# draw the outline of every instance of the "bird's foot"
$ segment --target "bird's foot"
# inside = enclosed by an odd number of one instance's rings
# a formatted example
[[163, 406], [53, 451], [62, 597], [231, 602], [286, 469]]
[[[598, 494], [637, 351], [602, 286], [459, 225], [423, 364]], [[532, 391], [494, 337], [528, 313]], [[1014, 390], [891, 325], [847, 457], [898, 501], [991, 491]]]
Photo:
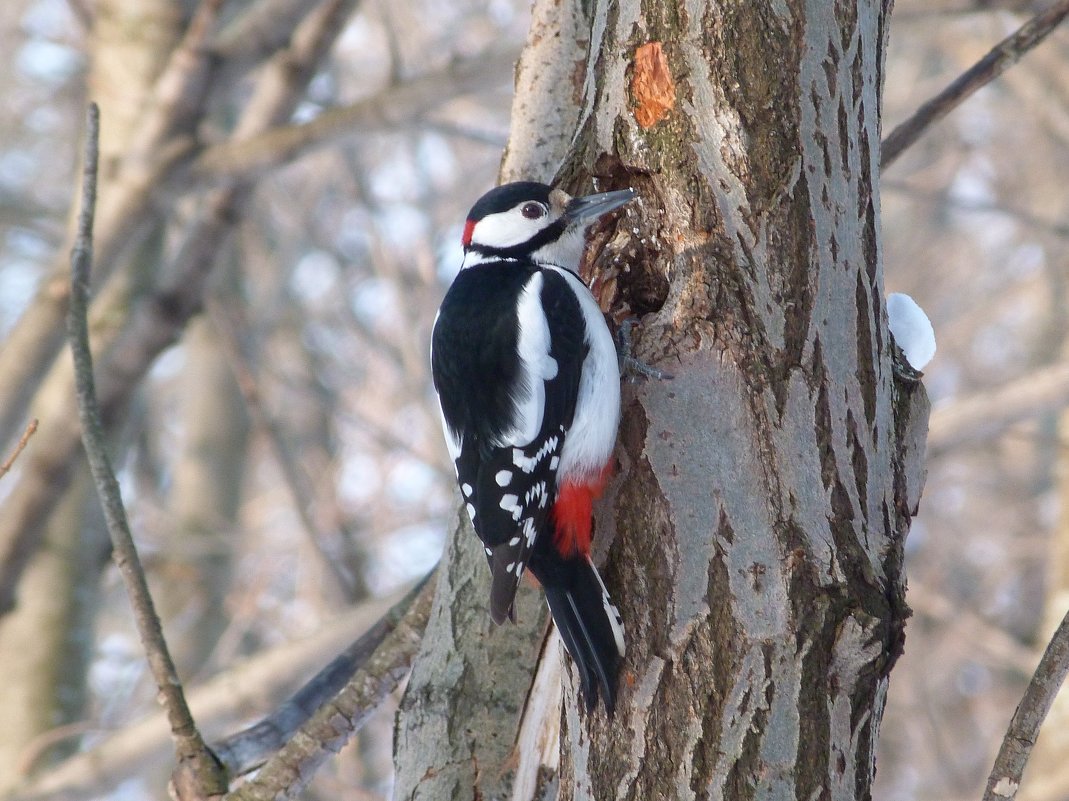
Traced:
[[674, 376], [664, 371], [647, 364], [633, 355], [632, 346], [631, 331], [639, 322], [634, 318], [627, 318], [622, 323], [616, 333], [616, 342], [621, 371], [622, 375], [629, 381], [633, 383], [642, 379], [671, 380]]

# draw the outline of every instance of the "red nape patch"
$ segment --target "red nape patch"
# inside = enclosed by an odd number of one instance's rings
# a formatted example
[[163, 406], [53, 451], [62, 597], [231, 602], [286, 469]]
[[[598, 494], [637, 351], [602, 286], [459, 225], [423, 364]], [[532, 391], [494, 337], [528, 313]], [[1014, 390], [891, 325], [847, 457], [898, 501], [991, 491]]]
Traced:
[[599, 475], [586, 482], [580, 483], [566, 482], [559, 489], [552, 513], [554, 527], [553, 540], [554, 547], [563, 557], [570, 557], [578, 554], [589, 555], [592, 535], [592, 502], [600, 496], [611, 473], [611, 466], [606, 466]]
[[471, 243], [474, 228], [476, 224], [476, 221], [470, 219], [466, 221], [462, 237], [462, 244], [464, 248], [468, 247]]

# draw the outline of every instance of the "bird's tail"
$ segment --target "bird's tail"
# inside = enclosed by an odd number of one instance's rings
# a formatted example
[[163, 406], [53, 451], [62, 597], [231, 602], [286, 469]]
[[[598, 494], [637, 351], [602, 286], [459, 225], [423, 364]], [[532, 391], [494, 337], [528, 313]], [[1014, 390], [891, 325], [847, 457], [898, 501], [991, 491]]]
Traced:
[[567, 650], [579, 669], [582, 691], [589, 711], [593, 710], [600, 693], [610, 716], [614, 709], [619, 666], [625, 651], [623, 625], [618, 611], [613, 604], [597, 571], [586, 555], [578, 554], [572, 558], [531, 559], [531, 570], [543, 586], [554, 621]]

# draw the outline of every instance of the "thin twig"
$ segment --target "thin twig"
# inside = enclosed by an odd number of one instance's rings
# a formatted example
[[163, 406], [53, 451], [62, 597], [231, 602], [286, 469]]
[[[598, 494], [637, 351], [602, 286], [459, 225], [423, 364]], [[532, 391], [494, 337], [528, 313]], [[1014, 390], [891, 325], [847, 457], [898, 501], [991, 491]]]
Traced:
[[160, 692], [159, 697], [167, 712], [179, 764], [191, 765], [195, 783], [189, 789], [200, 799], [226, 792], [226, 777], [204, 742], [193, 721], [167, 647], [129, 527], [118, 483], [106, 452], [106, 444], [94, 382], [87, 321], [89, 278], [92, 259], [92, 229], [95, 208], [99, 143], [99, 108], [91, 103], [88, 110], [82, 201], [75, 244], [71, 254], [71, 294], [68, 318], [68, 334], [73, 354], [79, 413], [84, 447], [103, 508], [116, 562], [131, 602], [138, 631], [151, 670]]
[[1067, 613], [1053, 635], [1013, 716], [988, 779], [983, 799], [989, 801], [1015, 798], [1021, 779], [1040, 729], [1069, 670], [1069, 613]]
[[9, 472], [15, 461], [25, 448], [30, 438], [37, 430], [39, 422], [35, 417], [27, 425], [13, 452], [8, 458], [0, 467], [0, 477]]
[[[289, 699], [261, 721], [244, 730], [212, 744], [212, 750], [226, 767], [231, 776], [243, 775], [262, 765], [270, 755], [282, 749], [300, 727], [306, 724], [315, 712], [341, 690], [375, 655], [384, 642], [397, 628], [414, 603], [423, 595], [433, 593], [437, 566], [399, 601], [373, 626], [321, 670]], [[396, 665], [410, 664], [412, 652], [395, 651]], [[379, 697], [368, 699], [367, 713], [384, 700], [386, 695], [385, 690]]]
[[1047, 37], [1069, 13], [1069, 0], [1060, 0], [1039, 13], [1001, 42], [972, 67], [960, 76], [941, 92], [925, 103], [907, 120], [898, 126], [883, 140], [881, 148], [881, 169], [886, 169], [933, 124], [941, 119], [973, 93], [996, 78]]
[[367, 662], [332, 700], [320, 706], [315, 713], [266, 764], [255, 778], [228, 796], [227, 801], [270, 801], [293, 798], [304, 788], [322, 762], [331, 754], [341, 749], [353, 734], [363, 726], [384, 697], [395, 690], [407, 673], [419, 649], [423, 633], [426, 627], [435, 593], [435, 583], [428, 580], [394, 630], [389, 634]]

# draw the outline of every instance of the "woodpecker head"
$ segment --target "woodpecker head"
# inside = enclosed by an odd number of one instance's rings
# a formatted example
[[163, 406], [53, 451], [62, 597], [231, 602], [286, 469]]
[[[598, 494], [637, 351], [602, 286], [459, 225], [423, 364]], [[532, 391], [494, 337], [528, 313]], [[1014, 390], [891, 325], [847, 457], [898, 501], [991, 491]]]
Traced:
[[529, 259], [537, 263], [550, 264], [577, 271], [585, 245], [585, 231], [596, 219], [630, 201], [636, 193], [630, 189], [573, 198], [563, 191], [538, 182], [515, 182], [496, 187], [477, 201], [468, 214], [462, 241], [465, 252], [464, 267], [490, 259]]

